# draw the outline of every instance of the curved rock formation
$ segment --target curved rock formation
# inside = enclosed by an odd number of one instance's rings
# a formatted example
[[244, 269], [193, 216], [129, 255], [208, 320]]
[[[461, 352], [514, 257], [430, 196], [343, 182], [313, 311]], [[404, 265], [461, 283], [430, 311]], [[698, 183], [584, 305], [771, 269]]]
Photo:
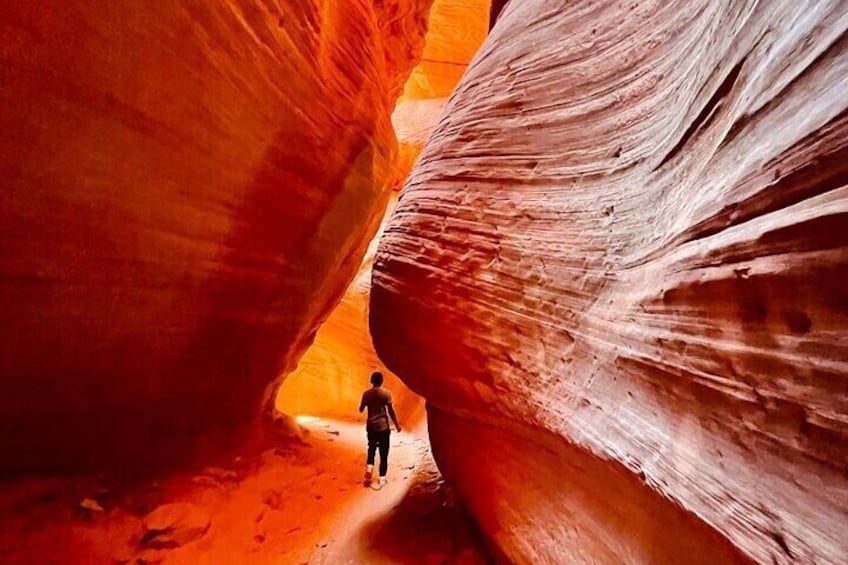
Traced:
[[0, 215], [0, 302], [3, 306], [0, 330], [0, 472], [83, 467], [118, 461], [183, 458], [196, 435], [218, 448], [218, 431], [234, 434], [257, 416], [267, 385], [293, 364], [354, 275], [387, 203], [396, 150], [389, 114], [422, 47], [430, 0], [331, 2], [296, 0], [272, 3], [237, 0], [221, 2], [112, 2], [36, 0], [5, 5], [0, 30], [0, 175], [4, 182]]
[[520, 563], [724, 563], [752, 560], [764, 563], [841, 563], [848, 554], [845, 526], [848, 506], [848, 234], [843, 223], [848, 217], [848, 8], [845, 2], [666, 0], [591, 3], [527, 0], [510, 2], [458, 88], [416, 166], [381, 242], [373, 278], [371, 322], [376, 348], [387, 365], [427, 399], [434, 452], [440, 465], [503, 558]]

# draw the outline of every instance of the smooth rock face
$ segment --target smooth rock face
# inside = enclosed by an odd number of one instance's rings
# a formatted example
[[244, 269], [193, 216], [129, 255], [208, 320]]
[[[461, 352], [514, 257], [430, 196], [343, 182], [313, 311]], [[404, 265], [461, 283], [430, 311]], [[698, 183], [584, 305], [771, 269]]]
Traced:
[[371, 323], [376, 349], [388, 366], [428, 400], [430, 436], [439, 465], [503, 558], [520, 563], [722, 563], [751, 560], [766, 563], [841, 563], [848, 554], [848, 285], [848, 43], [848, 6], [843, 2], [667, 0], [580, 3], [549, 0], [510, 1], [450, 102], [416, 166], [381, 242], [373, 278]]
[[195, 435], [217, 448], [216, 431], [235, 432], [256, 418], [268, 383], [290, 370], [322, 320], [353, 278], [387, 201], [396, 151], [389, 115], [415, 60], [420, 56], [430, 0], [327, 2], [315, 0], [195, 2], [112, 2], [36, 0], [5, 5], [0, 30], [0, 172], [4, 184], [0, 204], [0, 384], [0, 473], [85, 467], [129, 459], [184, 458]]

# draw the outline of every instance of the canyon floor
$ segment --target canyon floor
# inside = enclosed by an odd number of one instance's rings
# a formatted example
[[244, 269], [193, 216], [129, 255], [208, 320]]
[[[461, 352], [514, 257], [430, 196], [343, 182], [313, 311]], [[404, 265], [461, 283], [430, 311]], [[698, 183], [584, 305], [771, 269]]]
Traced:
[[455, 504], [432, 459], [424, 428], [393, 435], [388, 485], [377, 491], [362, 485], [364, 432], [359, 424], [309, 417], [303, 425], [306, 432], [303, 444], [272, 449], [254, 457], [234, 459], [227, 467], [213, 467], [128, 486], [103, 475], [65, 479], [31, 479], [0, 484], [0, 563], [145, 563], [185, 564], [255, 563], [259, 564], [366, 563], [478, 564], [487, 561], [466, 517]]

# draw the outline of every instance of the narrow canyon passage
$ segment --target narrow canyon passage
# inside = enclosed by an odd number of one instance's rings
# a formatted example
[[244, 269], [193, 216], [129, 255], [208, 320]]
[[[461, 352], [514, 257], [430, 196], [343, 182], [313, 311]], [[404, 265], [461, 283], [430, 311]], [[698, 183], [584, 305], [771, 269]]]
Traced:
[[[365, 33], [359, 48], [384, 47], [387, 69], [379, 56], [368, 64], [369, 53], [360, 53], [364, 82], [328, 87], [323, 75], [303, 102], [312, 119], [311, 103], [329, 107], [329, 122], [348, 112], [347, 104], [362, 105], [359, 126], [345, 114], [343, 132], [355, 145], [359, 127], [368, 139], [371, 119], [385, 131], [389, 106], [393, 107], [391, 125], [398, 140], [395, 158], [384, 131], [370, 141], [384, 156], [355, 153], [338, 156], [321, 149], [329, 142], [321, 138], [313, 147], [323, 160], [319, 167], [335, 166], [355, 192], [386, 191], [367, 207], [341, 197], [340, 228], [322, 224], [309, 236], [335, 247], [334, 232], [356, 226], [365, 257], [354, 251], [332, 261], [337, 272], [310, 275], [319, 287], [353, 278], [337, 302], [313, 313], [313, 334], [300, 336], [303, 353], [283, 365], [262, 411], [261, 436], [214, 434], [222, 416], [233, 414], [245, 391], [234, 388], [229, 398], [215, 404], [203, 396], [216, 379], [228, 378], [225, 367], [208, 363], [198, 390], [173, 390], [164, 410], [157, 401], [140, 411], [148, 394], [156, 395], [156, 372], [142, 376], [146, 384], [121, 412], [149, 423], [134, 432], [117, 465], [90, 457], [88, 448], [76, 448], [75, 464], [44, 465], [28, 448], [23, 453], [33, 461], [4, 460], [4, 467], [31, 469], [33, 475], [0, 483], [0, 563], [163, 563], [167, 564], [224, 563], [488, 563], [470, 521], [445, 484], [430, 454], [423, 400], [378, 360], [367, 323], [371, 273], [381, 227], [396, 205], [400, 188], [450, 95], [489, 29], [489, 0], [403, 0], [378, 7], [296, 2], [284, 6], [282, 14], [254, 13], [236, 39], [221, 30], [221, 20], [248, 17], [244, 6], [228, 5], [192, 13], [164, 13], [192, 33], [223, 34], [221, 47], [239, 46], [241, 33], [255, 33], [265, 23], [309, 20], [321, 6], [321, 32], [331, 39], [322, 49], [344, 51], [346, 41], [374, 23], [391, 27], [383, 39]], [[365, 426], [356, 409], [371, 370], [382, 369], [405, 432], [393, 434], [387, 484], [380, 489], [363, 487]], [[244, 279], [223, 294], [225, 307], [258, 308], [257, 316], [291, 315], [289, 300], [281, 306], [270, 295], [249, 305], [231, 293], [252, 290]], [[182, 430], [208, 428], [197, 454], [172, 456], [177, 465], [167, 463], [168, 441]], [[83, 13], [66, 14], [76, 25], [103, 26], [101, 41], [125, 23], [81, 7]], [[20, 8], [8, 29], [23, 34], [40, 32], [44, 23], [35, 9]], [[231, 350], [240, 334], [219, 326], [195, 354], [215, 357], [214, 343]], [[321, 73], [350, 72], [336, 53], [314, 53]], [[136, 33], [156, 35], [171, 30], [151, 25], [142, 9]], [[235, 136], [256, 121], [239, 108], [241, 122], [227, 125]], [[290, 130], [282, 141], [308, 151], [310, 141]], [[258, 360], [242, 356], [242, 364], [230, 366], [237, 375], [252, 369]], [[254, 264], [261, 247], [238, 259], [237, 269]], [[111, 297], [111, 308], [119, 317], [127, 292]], [[252, 56], [261, 63], [278, 64], [285, 50], [264, 61], [261, 48]], [[97, 403], [102, 421], [110, 420], [108, 401]], [[270, 222], [285, 221], [287, 213], [278, 207]], [[102, 399], [103, 385], [91, 387], [92, 399]], [[234, 161], [221, 161], [217, 169], [231, 172]], [[68, 446], [58, 445], [53, 456], [61, 460]], [[293, 179], [272, 177], [272, 188]], [[329, 290], [321, 287], [316, 302], [327, 299]], [[401, 88], [392, 73], [407, 77]], [[235, 72], [220, 59], [223, 74]], [[251, 338], [271, 342], [273, 334]], [[100, 450], [116, 452], [104, 440]], [[280, 158], [291, 169], [292, 155]], [[191, 374], [176, 374], [180, 381], [193, 378]], [[102, 333], [115, 321], [100, 323]], [[345, 140], [333, 140], [329, 145], [344, 146]], [[14, 444], [15, 438], [4, 434], [3, 441]], [[189, 53], [198, 46], [186, 39]], [[209, 85], [196, 85], [195, 96]]]
[[[848, 558], [848, 0], [30, 0], [5, 3], [0, 21], [0, 563], [225, 564], [409, 564], [846, 565]], [[393, 433], [387, 484], [364, 485], [365, 421], [357, 409], [374, 371], [382, 372], [404, 431]], [[372, 430], [384, 434], [385, 415], [371, 418]]]

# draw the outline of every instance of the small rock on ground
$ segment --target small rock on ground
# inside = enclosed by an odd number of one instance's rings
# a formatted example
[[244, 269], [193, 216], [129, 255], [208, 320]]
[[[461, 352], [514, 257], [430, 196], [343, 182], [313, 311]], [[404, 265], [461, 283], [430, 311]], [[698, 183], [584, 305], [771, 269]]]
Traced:
[[146, 532], [142, 539], [142, 545], [154, 548], [176, 548], [192, 542], [204, 536], [210, 527], [211, 521], [209, 514], [194, 504], [188, 503], [170, 503], [158, 507], [145, 517], [143, 523]]

